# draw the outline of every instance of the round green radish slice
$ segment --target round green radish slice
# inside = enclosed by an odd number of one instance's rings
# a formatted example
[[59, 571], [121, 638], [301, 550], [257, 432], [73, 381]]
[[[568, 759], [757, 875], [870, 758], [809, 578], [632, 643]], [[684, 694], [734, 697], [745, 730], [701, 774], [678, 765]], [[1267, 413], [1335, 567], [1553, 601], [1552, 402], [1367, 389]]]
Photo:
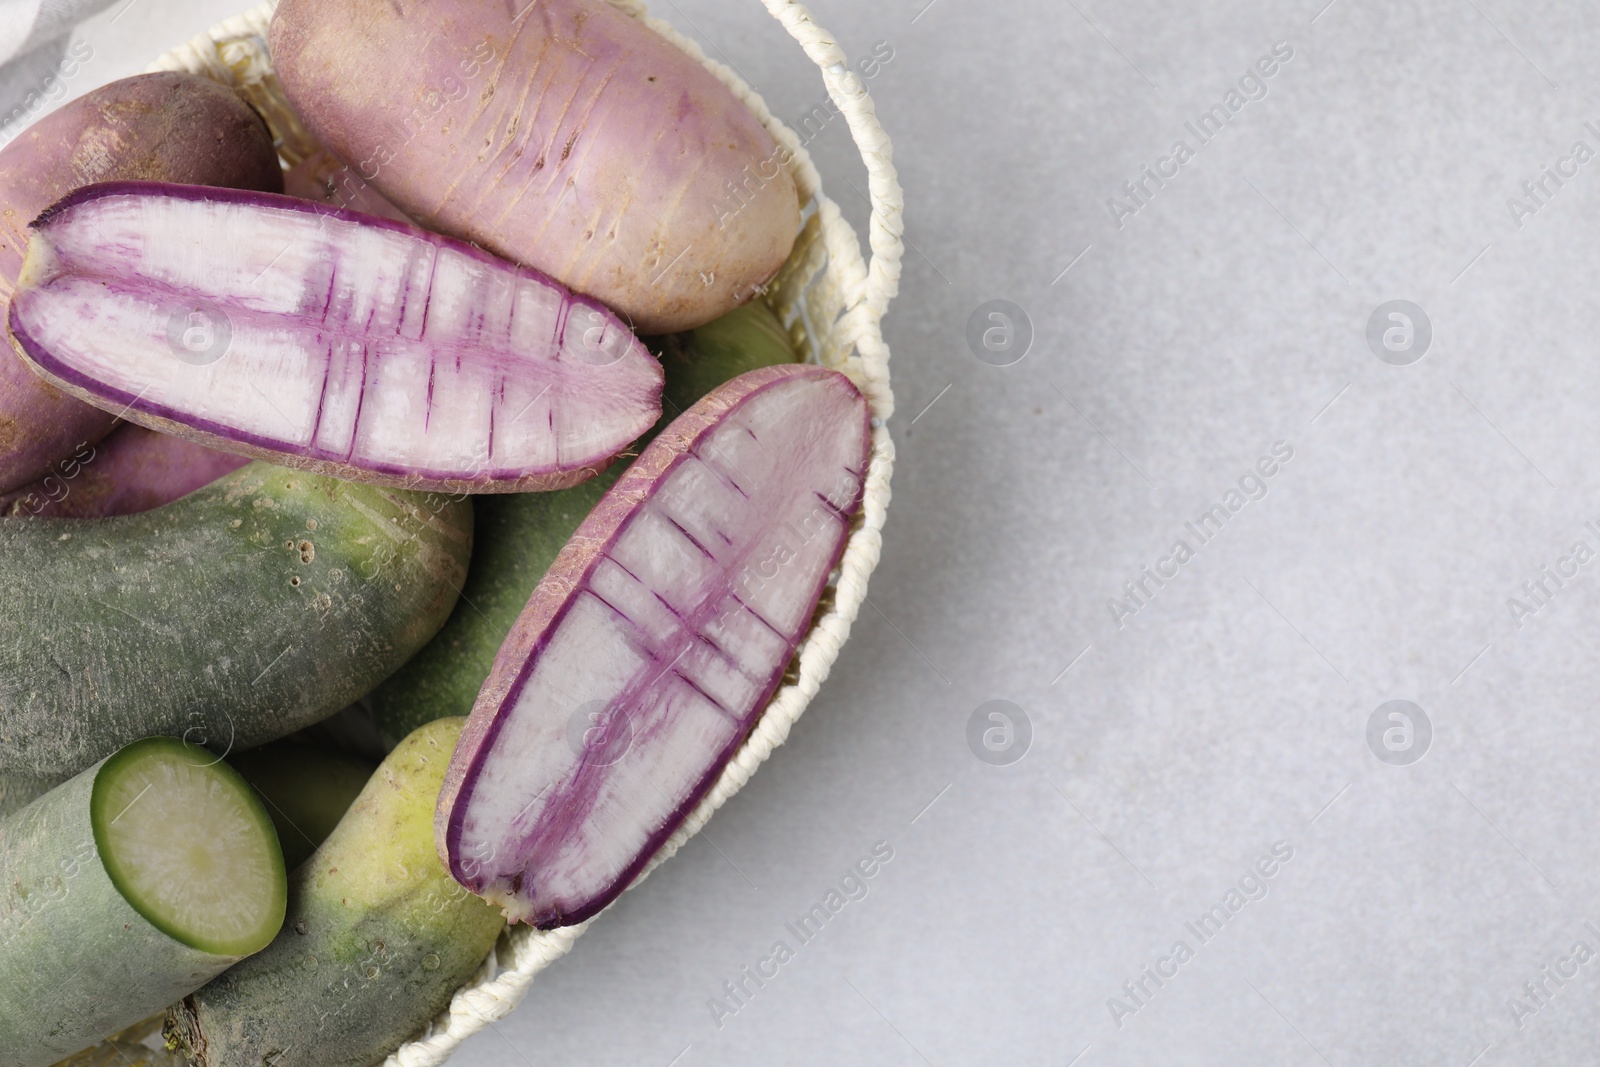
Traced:
[[607, 309], [537, 273], [406, 223], [343, 211], [286, 196], [177, 185], [128, 182], [90, 186], [61, 200], [36, 221], [8, 320], [16, 349], [43, 377], [72, 395], [146, 426], [226, 451], [368, 484], [482, 493], [561, 489], [587, 479], [654, 423], [660, 412], [662, 369], [628, 327]]
[[870, 441], [867, 402], [844, 374], [816, 366], [780, 365], [746, 373], [711, 392], [653, 441], [576, 531], [540, 583], [495, 659], [452, 759], [436, 812], [436, 841], [454, 877], [519, 920], [548, 928], [583, 922], [620, 894], [708, 792], [769, 702], [808, 627], [862, 499]]
[[286, 902], [284, 865], [274, 825], [254, 791], [236, 773], [217, 771], [218, 759], [206, 750], [170, 738], [154, 738], [132, 744], [108, 759], [96, 779], [90, 808], [96, 843], [111, 882], [149, 923], [183, 944], [223, 956], [244, 956], [268, 945], [282, 923]]
[[136, 741], [0, 821], [0, 1047], [6, 1067], [43, 1067], [149, 1016], [270, 943], [283, 922], [287, 898], [285, 871], [272, 823], [246, 783], [208, 751], [170, 737]]

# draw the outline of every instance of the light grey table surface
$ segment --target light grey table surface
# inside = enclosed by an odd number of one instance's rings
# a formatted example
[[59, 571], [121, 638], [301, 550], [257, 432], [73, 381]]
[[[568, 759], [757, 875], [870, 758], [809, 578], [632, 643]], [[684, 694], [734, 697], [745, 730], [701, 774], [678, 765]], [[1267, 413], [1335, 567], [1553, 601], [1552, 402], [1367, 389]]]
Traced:
[[[815, 2], [816, 14], [856, 56], [894, 52], [870, 83], [906, 189], [907, 267], [890, 319], [899, 455], [883, 559], [848, 647], [789, 743], [683, 852], [622, 901], [534, 985], [521, 1008], [459, 1053], [462, 1066], [793, 1064], [1334, 1064], [1591, 1064], [1600, 1058], [1600, 842], [1596, 834], [1600, 608], [1600, 314], [1600, 92], [1600, 16], [1590, 4], [1499, 0], [1234, 0]], [[744, 73], [783, 117], [797, 118], [824, 98], [818, 74], [755, 0], [664, 0], [655, 7]], [[139, 0], [114, 6], [79, 32], [95, 53], [68, 84], [73, 94], [128, 72], [236, 9], [231, 0]], [[977, 358], [966, 340], [969, 316], [991, 299], [1023, 308], [1034, 337], [1020, 362]], [[864, 173], [839, 121], [812, 144], [827, 190], [862, 228]], [[991, 699], [1014, 702], [1013, 727], [968, 745], [973, 712]], [[843, 905], [804, 943], [789, 927], [816, 903]], [[793, 951], [759, 987], [747, 977], [781, 940]], [[844, 879], [875, 848], [893, 856], [860, 884]], [[1277, 46], [1270, 79], [1246, 77]], [[1221, 530], [1192, 529], [1214, 504]]]

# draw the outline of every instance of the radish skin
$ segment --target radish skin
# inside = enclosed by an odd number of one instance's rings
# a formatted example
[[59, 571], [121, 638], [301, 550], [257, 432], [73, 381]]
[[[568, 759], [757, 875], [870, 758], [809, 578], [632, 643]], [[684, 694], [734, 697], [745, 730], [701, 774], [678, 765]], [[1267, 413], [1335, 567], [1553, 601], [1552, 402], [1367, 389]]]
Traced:
[[82, 443], [73, 458], [56, 463], [51, 473], [37, 482], [0, 497], [0, 517], [36, 516], [40, 517], [87, 518], [132, 514], [156, 508], [193, 492], [248, 463], [248, 458], [221, 452], [133, 424], [121, 424], [94, 445]]
[[353, 169], [324, 148], [317, 151], [284, 173], [284, 192], [288, 195], [330, 206], [409, 223], [414, 222], [358, 176]]
[[866, 402], [847, 378], [834, 371], [804, 364], [750, 371], [709, 394], [652, 442], [575, 533], [535, 592], [496, 658], [450, 765], [434, 822], [438, 849], [459, 882], [505, 909], [508, 919], [548, 928], [582, 922], [616, 898], [707, 792], [779, 685], [843, 548], [864, 486], [870, 439]]
[[18, 810], [49, 791], [60, 783], [61, 779], [53, 778], [41, 778], [25, 775], [6, 773], [0, 773], [0, 818]]
[[210, 745], [221, 755], [265, 743], [327, 718], [368, 692], [428, 641], [448, 616], [466, 573], [473, 519], [468, 501], [362, 486], [254, 463], [172, 504], [141, 514], [105, 519], [0, 521], [0, 587], [8, 589], [6, 610], [0, 613], [0, 771], [39, 777], [73, 774], [135, 738], [164, 734]]
[[405, 223], [333, 209], [290, 197], [169, 185], [113, 183], [75, 192], [38, 219], [8, 320], [14, 347], [39, 373], [69, 392], [144, 425], [230, 452], [368, 484], [456, 492], [511, 492], [563, 488], [587, 479], [651, 425], [659, 414], [662, 370], [646, 349], [607, 309], [537, 274]]
[[[48, 206], [75, 189], [98, 181], [133, 179], [238, 187], [274, 192], [282, 189], [282, 174], [270, 134], [261, 118], [235, 93], [207, 77], [184, 73], [162, 72], [126, 78], [95, 89], [35, 123], [0, 151], [0, 319], [4, 316], [28, 243], [27, 226]], [[9, 351], [0, 350], [0, 494], [45, 476], [51, 465], [72, 456], [81, 443], [95, 443], [113, 427], [113, 415], [65, 395], [42, 380]]]
[[788, 154], [729, 89], [692, 57], [605, 0], [539, 0], [535, 3], [397, 3], [386, 0], [281, 0], [271, 24], [270, 49], [285, 94], [317, 138], [411, 217], [432, 229], [461, 237], [596, 297], [644, 333], [664, 333], [695, 327], [752, 298], [786, 260], [799, 230], [799, 205]]
[[[136, 743], [74, 777], [0, 822], [0, 1044], [7, 1067], [43, 1067], [145, 1018], [269, 943], [283, 923], [286, 878], [272, 825], [247, 785], [206, 750], [164, 737]], [[152, 847], [152, 840], [170, 830], [184, 847]], [[240, 931], [217, 942], [213, 931], [235, 927]], [[194, 899], [202, 891], [220, 894], [210, 901]]]

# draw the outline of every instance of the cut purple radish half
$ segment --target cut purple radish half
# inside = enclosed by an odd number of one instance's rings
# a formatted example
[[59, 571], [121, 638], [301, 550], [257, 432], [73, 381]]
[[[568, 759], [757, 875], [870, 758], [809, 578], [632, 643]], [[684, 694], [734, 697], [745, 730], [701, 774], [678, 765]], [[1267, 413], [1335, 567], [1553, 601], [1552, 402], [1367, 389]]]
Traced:
[[775, 692], [842, 552], [863, 489], [870, 439], [866, 401], [843, 374], [815, 366], [784, 365], [749, 372], [715, 390], [669, 426], [625, 472], [560, 553], [502, 646], [454, 754], [436, 814], [440, 855], [460, 883], [505, 908], [508, 919], [548, 928], [582, 922], [620, 894], [710, 788]]
[[45, 378], [84, 400], [139, 423], [224, 450], [352, 480], [435, 491], [506, 492], [561, 488], [585, 480], [652, 425], [659, 414], [662, 370], [644, 346], [608, 310], [529, 269], [515, 267], [464, 243], [406, 225], [278, 195], [149, 183], [108, 183], [73, 192], [38, 219], [8, 319], [15, 347]]

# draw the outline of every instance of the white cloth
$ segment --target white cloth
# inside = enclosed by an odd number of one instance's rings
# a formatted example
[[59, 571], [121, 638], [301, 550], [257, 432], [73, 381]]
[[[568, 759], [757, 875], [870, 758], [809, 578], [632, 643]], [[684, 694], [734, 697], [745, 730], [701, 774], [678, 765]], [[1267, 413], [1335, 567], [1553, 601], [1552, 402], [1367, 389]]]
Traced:
[[53, 43], [65, 36], [80, 22], [108, 6], [111, 0], [0, 0], [0, 64], [5, 64], [44, 45]]
[[0, 0], [0, 64], [5, 64], [24, 51], [24, 47], [31, 37], [42, 7], [42, 0]]
[[82, 56], [67, 56], [70, 33], [78, 23], [109, 6], [112, 0], [0, 0], [0, 145], [44, 112], [48, 104], [66, 95], [61, 83], [80, 69]]

